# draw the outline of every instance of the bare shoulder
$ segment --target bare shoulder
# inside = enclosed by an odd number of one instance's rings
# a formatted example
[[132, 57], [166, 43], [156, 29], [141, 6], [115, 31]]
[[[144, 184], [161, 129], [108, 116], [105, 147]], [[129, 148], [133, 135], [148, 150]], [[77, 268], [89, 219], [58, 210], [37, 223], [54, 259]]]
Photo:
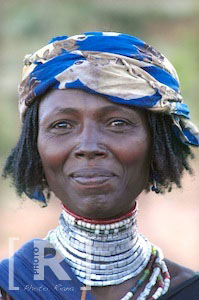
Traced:
[[167, 259], [165, 259], [166, 264], [168, 268], [171, 278], [171, 283], [170, 287], [172, 288], [176, 287], [182, 283], [190, 279], [197, 274], [196, 273], [196, 272], [188, 268], [174, 262]]

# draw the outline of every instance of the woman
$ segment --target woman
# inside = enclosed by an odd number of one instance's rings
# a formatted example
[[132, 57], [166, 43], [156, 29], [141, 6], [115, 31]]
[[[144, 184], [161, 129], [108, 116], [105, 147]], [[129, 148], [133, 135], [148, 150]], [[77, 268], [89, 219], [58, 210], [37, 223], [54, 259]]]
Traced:
[[49, 44], [33, 54], [26, 56], [22, 82], [19, 87], [19, 109], [23, 127], [18, 143], [8, 158], [3, 175], [11, 177], [19, 195], [26, 194], [29, 198], [39, 200], [45, 207], [51, 191], [60, 199], [63, 209], [58, 228], [50, 231], [44, 240], [35, 239], [27, 243], [9, 260], [3, 260], [0, 264], [0, 284], [3, 299], [100, 299], [117, 300], [138, 299], [181, 299], [198, 299], [199, 277], [192, 271], [164, 258], [160, 249], [151, 243], [137, 231], [136, 221], [137, 207], [136, 197], [144, 190], [158, 192], [171, 191], [173, 183], [180, 187], [183, 170], [192, 171], [187, 160], [193, 157], [190, 146], [199, 146], [199, 136], [198, 131], [189, 118], [189, 109], [182, 101], [176, 71], [167, 59], [156, 50], [139, 39], [128, 35], [106, 32], [94, 32], [70, 37], [63, 36], [54, 38]]

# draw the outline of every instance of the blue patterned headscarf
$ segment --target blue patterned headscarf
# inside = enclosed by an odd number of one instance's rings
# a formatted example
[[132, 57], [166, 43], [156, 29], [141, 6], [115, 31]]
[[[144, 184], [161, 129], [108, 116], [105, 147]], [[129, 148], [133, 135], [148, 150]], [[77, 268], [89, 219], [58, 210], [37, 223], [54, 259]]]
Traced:
[[109, 100], [113, 102], [130, 106], [144, 108], [156, 113], [164, 113], [170, 115], [173, 121], [173, 130], [182, 142], [190, 145], [199, 146], [199, 133], [196, 127], [190, 120], [188, 107], [183, 102], [179, 87], [179, 82], [177, 74], [173, 66], [163, 55], [140, 39], [129, 35], [111, 32], [90, 32], [83, 34], [69, 37], [65, 36], [55, 37], [45, 46], [31, 55], [26, 55], [24, 62], [23, 78], [19, 88], [19, 108], [22, 121], [29, 106], [51, 88], [56, 89], [62, 89], [73, 88], [83, 90], [87, 92], [104, 96]]

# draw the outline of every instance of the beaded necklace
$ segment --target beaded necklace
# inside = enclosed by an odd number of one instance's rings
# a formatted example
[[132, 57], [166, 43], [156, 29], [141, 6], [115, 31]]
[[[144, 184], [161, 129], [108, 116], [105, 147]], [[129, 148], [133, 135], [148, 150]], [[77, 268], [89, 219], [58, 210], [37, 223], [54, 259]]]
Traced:
[[[146, 285], [143, 291], [136, 299], [140, 300], [151, 299], [157, 299], [162, 295], [167, 292], [170, 283], [168, 271], [163, 259], [161, 251], [154, 246], [142, 235], [138, 233], [136, 220], [137, 208], [136, 202], [134, 208], [129, 212], [120, 218], [109, 220], [91, 220], [75, 215], [64, 206], [59, 221], [59, 225], [56, 229], [49, 232], [46, 238], [61, 254], [70, 266], [77, 277], [83, 284], [90, 286], [101, 286], [116, 285], [136, 276], [141, 275], [135, 285], [121, 300], [129, 300], [134, 296], [145, 281]], [[156, 287], [155, 293], [149, 298], [147, 298], [150, 294], [153, 287]]]

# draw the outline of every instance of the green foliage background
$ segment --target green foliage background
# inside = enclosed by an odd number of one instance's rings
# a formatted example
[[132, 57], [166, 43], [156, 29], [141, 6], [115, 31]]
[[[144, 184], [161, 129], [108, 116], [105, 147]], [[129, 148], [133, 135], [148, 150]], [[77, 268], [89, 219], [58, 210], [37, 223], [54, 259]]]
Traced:
[[[198, 64], [199, 59], [198, 52], [199, 48], [198, 21], [198, 0], [133, 0], [55, 0], [36, 0], [32, 1], [24, 0], [0, 0], [0, 113], [0, 171], [6, 156], [14, 145], [20, 130], [20, 124], [18, 119], [17, 104], [17, 86], [21, 77], [22, 63], [24, 55], [32, 52], [45, 45], [52, 36], [61, 35], [69, 35], [78, 34], [85, 31], [113, 31], [122, 32], [138, 36], [145, 40], [166, 55], [176, 68], [179, 75], [182, 88], [182, 92], [185, 101], [189, 106], [192, 112], [192, 117], [196, 124], [199, 125], [199, 110], [198, 93], [199, 95], [198, 78], [199, 71]], [[2, 192], [3, 185], [0, 179], [0, 187]]]

